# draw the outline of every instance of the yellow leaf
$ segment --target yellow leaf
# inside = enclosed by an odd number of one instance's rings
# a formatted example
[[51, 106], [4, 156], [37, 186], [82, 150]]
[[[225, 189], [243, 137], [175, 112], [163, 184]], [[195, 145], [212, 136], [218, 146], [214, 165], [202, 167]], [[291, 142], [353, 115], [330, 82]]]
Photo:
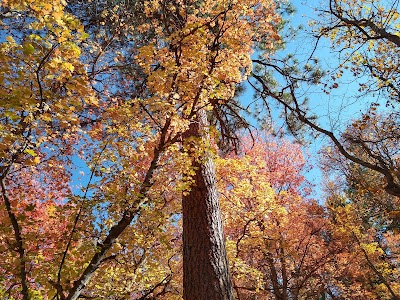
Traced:
[[52, 14], [54, 18], [57, 23], [61, 22], [63, 16], [63, 12], [61, 11], [56, 11], [52, 13]]
[[7, 35], [6, 40], [11, 43], [15, 43], [15, 41], [12, 36], [8, 36]]
[[30, 149], [26, 149], [25, 148], [24, 153], [26, 153], [34, 157], [38, 156], [37, 155], [34, 150]]
[[25, 44], [23, 48], [23, 52], [25, 55], [29, 55], [34, 53], [35, 51], [35, 49], [32, 44], [28, 43], [26, 44]]

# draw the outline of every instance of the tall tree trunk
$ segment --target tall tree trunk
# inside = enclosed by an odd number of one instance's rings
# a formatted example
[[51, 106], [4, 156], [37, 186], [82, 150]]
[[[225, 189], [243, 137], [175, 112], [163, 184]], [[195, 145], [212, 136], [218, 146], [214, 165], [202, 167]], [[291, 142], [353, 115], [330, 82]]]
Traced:
[[275, 296], [275, 300], [283, 300], [283, 296], [281, 291], [281, 287], [279, 283], [278, 276], [274, 263], [274, 261], [272, 257], [272, 254], [268, 253], [266, 253], [266, 259], [269, 266], [270, 272], [270, 279], [272, 283], [274, 296]]
[[[195, 169], [194, 182], [188, 195], [183, 197], [183, 266], [184, 274], [183, 278], [184, 300], [230, 300], [234, 299], [225, 244], [221, 213], [219, 205], [219, 195], [216, 186], [216, 178], [214, 165], [210, 157], [204, 157], [200, 162], [193, 160], [192, 165]], [[201, 110], [198, 114], [196, 121], [191, 124], [189, 129], [185, 134], [185, 138], [194, 137], [199, 137], [205, 139], [209, 138], [208, 134], [204, 132], [208, 125], [205, 112]]]

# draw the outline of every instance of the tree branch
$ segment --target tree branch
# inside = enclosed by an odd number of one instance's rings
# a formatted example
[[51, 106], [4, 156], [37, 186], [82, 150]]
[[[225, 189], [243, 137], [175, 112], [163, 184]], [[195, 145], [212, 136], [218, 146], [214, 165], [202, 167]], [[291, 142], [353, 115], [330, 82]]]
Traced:
[[12, 210], [10, 200], [6, 189], [5, 178], [2, 178], [1, 181], [2, 197], [5, 203], [7, 213], [12, 225], [16, 242], [17, 250], [19, 254], [19, 268], [20, 272], [22, 289], [21, 292], [24, 300], [29, 300], [27, 273], [25, 263], [25, 249], [23, 245], [23, 240], [19, 225], [16, 217]]
[[[310, 127], [312, 129], [329, 137], [342, 155], [353, 162], [382, 174], [386, 180], [386, 187], [384, 188], [386, 192], [394, 196], [400, 197], [400, 187], [396, 182], [394, 177], [389, 168], [387, 168], [371, 163], [353, 155], [348, 152], [338, 138], [334, 134], [334, 133], [321, 127], [312, 121], [306, 116], [306, 112], [301, 109], [296, 97], [295, 92], [294, 84], [290, 83], [282, 89], [280, 93], [274, 93], [267, 85], [261, 76], [253, 73], [253, 77], [261, 84], [262, 90], [258, 89], [253, 85], [252, 85], [261, 95], [265, 101], [267, 96], [274, 99], [284, 107], [288, 111], [295, 114], [298, 120]], [[285, 90], [289, 90], [290, 99], [293, 104], [291, 105], [286, 101], [284, 99]]]
[[74, 300], [78, 299], [81, 293], [93, 276], [96, 270], [97, 270], [104, 259], [107, 252], [115, 242], [115, 241], [129, 225], [135, 216], [141, 209], [144, 203], [148, 201], [146, 196], [152, 185], [153, 174], [158, 167], [158, 162], [161, 155], [167, 146], [166, 143], [166, 135], [171, 123], [171, 119], [167, 119], [161, 133], [159, 144], [154, 150], [154, 155], [146, 174], [139, 191], [139, 195], [135, 202], [135, 205], [131, 207], [123, 213], [122, 217], [119, 222], [112, 227], [103, 242], [98, 242], [98, 250], [94, 255], [88, 265], [79, 278], [74, 282], [73, 287], [70, 291], [66, 299], [67, 300]]

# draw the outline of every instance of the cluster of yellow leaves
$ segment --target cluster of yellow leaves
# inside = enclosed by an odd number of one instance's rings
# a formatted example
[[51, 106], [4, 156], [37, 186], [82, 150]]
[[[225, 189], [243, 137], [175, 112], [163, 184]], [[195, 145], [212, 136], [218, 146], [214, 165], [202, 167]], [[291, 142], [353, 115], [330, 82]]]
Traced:
[[[80, 59], [81, 51], [78, 45], [84, 37], [83, 26], [72, 16], [64, 12], [64, 1], [3, 1], [0, 5], [11, 10], [16, 14], [21, 13], [23, 18], [30, 18], [18, 32], [12, 31], [0, 45], [0, 96], [3, 100], [1, 115], [1, 140], [0, 155], [7, 165], [12, 159], [10, 153], [19, 156], [20, 162], [25, 159], [27, 164], [38, 163], [40, 158], [35, 154], [35, 149], [42, 143], [52, 139], [60, 138], [60, 131], [65, 131], [67, 136], [76, 130], [78, 123], [77, 115], [85, 103], [91, 104], [95, 103], [88, 84], [85, 68]], [[3, 21], [0, 25], [0, 30], [10, 27]], [[22, 153], [30, 154], [25, 158], [21, 157]], [[29, 132], [28, 142], [25, 140]]]
[[[388, 291], [389, 286], [397, 296], [400, 291], [400, 285], [398, 284], [399, 272], [397, 267], [398, 265], [397, 247], [390, 241], [398, 239], [398, 234], [394, 232], [387, 232], [384, 238], [380, 240], [376, 237], [377, 234], [374, 229], [365, 230], [360, 212], [355, 204], [347, 204], [343, 206], [328, 206], [330, 213], [333, 218], [333, 223], [331, 229], [333, 233], [332, 238], [341, 244], [342, 251], [334, 257], [340, 270], [336, 270], [344, 277], [342, 279], [347, 278], [353, 284], [346, 284], [345, 279], [336, 283], [342, 289], [342, 293], [351, 295], [352, 294], [358, 295], [363, 298], [374, 297], [381, 299], [392, 299], [393, 295]], [[370, 285], [375, 280], [376, 284]]]
[[[389, 87], [394, 83], [394, 86], [398, 86], [398, 81], [400, 61], [398, 55], [399, 41], [393, 41], [400, 36], [400, 27], [398, 7], [390, 1], [380, 4], [373, 0], [336, 0], [332, 2], [333, 11], [337, 14], [334, 18], [337, 25], [319, 23], [319, 32], [323, 35], [331, 39], [333, 46], [342, 48], [346, 58], [341, 67], [349, 68], [355, 77], [367, 71], [374, 80], [373, 84], [378, 89]], [[398, 93], [394, 87], [390, 93], [393, 100], [398, 98]], [[328, 13], [326, 20], [330, 23], [332, 20]], [[366, 89], [361, 86], [361, 90]]]
[[[75, 212], [74, 201], [65, 202], [72, 192], [63, 185], [70, 179], [67, 170], [68, 157], [73, 146], [77, 141], [76, 135], [80, 128], [78, 117], [88, 106], [94, 107], [96, 103], [86, 73], [85, 67], [81, 60], [81, 50], [79, 45], [86, 37], [81, 24], [76, 18], [65, 12], [66, 1], [1, 1], [0, 6], [3, 11], [10, 15], [0, 21], [0, 31], [3, 38], [0, 44], [0, 96], [2, 100], [0, 114], [0, 167], [2, 179], [6, 178], [12, 213], [16, 216], [25, 253], [23, 260], [29, 268], [29, 279], [32, 284], [32, 297], [39, 299], [44, 295], [51, 297], [56, 292], [49, 280], [57, 280], [57, 273], [63, 252], [72, 228], [70, 221]], [[10, 288], [8, 296], [18, 295], [21, 277], [8, 267], [21, 264], [15, 255], [15, 249], [7, 245], [4, 240], [12, 241], [16, 238], [2, 202], [1, 218], [5, 228], [1, 235], [2, 261], [1, 270], [9, 279], [4, 286]], [[88, 241], [84, 242], [85, 230], [91, 231], [91, 220], [87, 216], [85, 229], [78, 227], [82, 238], [79, 242], [71, 241], [72, 250], [63, 269], [67, 278], [74, 278], [81, 271], [92, 247], [88, 246]]]
[[[151, 100], [154, 105], [161, 102], [162, 110], [166, 113], [173, 115], [177, 108], [182, 116], [190, 116], [199, 108], [206, 107], [210, 108], [210, 103], [224, 103], [233, 97], [235, 85], [243, 81], [251, 70], [251, 62], [250, 57], [254, 43], [265, 37], [278, 39], [273, 27], [279, 20], [274, 12], [274, 6], [272, 1], [233, 1], [229, 3], [210, 1], [203, 1], [199, 4], [195, 1], [181, 2], [179, 8], [172, 5], [165, 10], [161, 10], [158, 1], [145, 1], [145, 11], [148, 17], [153, 19], [158, 34], [156, 38], [147, 45], [141, 48], [136, 58], [139, 64], [148, 75], [148, 88], [154, 95]], [[148, 30], [148, 23], [138, 28], [142, 32]], [[164, 24], [164, 22], [172, 22], [176, 19], [176, 24]], [[160, 20], [153, 18], [161, 14]]]

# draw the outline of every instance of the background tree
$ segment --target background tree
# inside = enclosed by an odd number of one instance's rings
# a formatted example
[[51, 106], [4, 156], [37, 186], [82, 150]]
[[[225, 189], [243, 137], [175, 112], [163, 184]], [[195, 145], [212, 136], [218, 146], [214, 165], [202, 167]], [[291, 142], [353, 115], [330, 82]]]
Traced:
[[[334, 257], [335, 263], [338, 269], [336, 270], [340, 276], [330, 276], [332, 282], [337, 287], [336, 294], [340, 296], [349, 295], [356, 295], [363, 299], [377, 298], [382, 299], [399, 299], [399, 287], [397, 283], [399, 274], [398, 253], [398, 245], [392, 241], [398, 240], [398, 233], [392, 231], [389, 226], [385, 228], [379, 226], [368, 224], [366, 220], [371, 221], [372, 218], [368, 219], [365, 207], [360, 206], [361, 201], [357, 199], [364, 196], [355, 194], [346, 194], [350, 197], [334, 194], [330, 197], [328, 206], [329, 214], [332, 224], [332, 234], [330, 238], [333, 244], [341, 244], [343, 251]], [[383, 213], [380, 220], [381, 225], [385, 219], [385, 215]]]
[[329, 229], [323, 208], [313, 201], [301, 197], [308, 195], [309, 187], [301, 173], [305, 166], [305, 161], [301, 154], [300, 146], [268, 135], [255, 133], [254, 145], [250, 136], [244, 137], [242, 151], [239, 155], [232, 154], [226, 159], [219, 160], [219, 169], [221, 189], [223, 193], [223, 209], [226, 213], [225, 218], [229, 253], [231, 257], [235, 291], [238, 299], [251, 299], [258, 297], [277, 299], [318, 299], [326, 286], [323, 274], [332, 260], [332, 255], [324, 240], [323, 236]]
[[[358, 101], [366, 103], [369, 107], [357, 122], [357, 126], [366, 127], [369, 119], [376, 119], [373, 115], [381, 115], [385, 120], [387, 112], [386, 106], [390, 106], [395, 112], [386, 117], [396, 123], [398, 118], [397, 109], [397, 52], [398, 47], [395, 36], [398, 31], [398, 1], [393, 1], [383, 6], [374, 1], [337, 1], [331, 0], [328, 9], [318, 8], [320, 21], [313, 23], [314, 29], [313, 33], [317, 39], [316, 46], [302, 68], [293, 55], [283, 60], [276, 58], [254, 60], [260, 67], [255, 69], [254, 80], [250, 82], [254, 87], [267, 108], [271, 105], [270, 100], [275, 99], [281, 106], [289, 131], [296, 134], [305, 128], [309, 128], [315, 133], [327, 136], [345, 158], [361, 166], [375, 171], [381, 174], [385, 181], [384, 189], [387, 193], [399, 197], [397, 167], [393, 163], [389, 163], [376, 152], [367, 157], [362, 157], [353, 151], [341, 138], [345, 127], [339, 128], [339, 132], [318, 122], [318, 116], [314, 114], [308, 105], [308, 99], [302, 91], [311, 86], [320, 85], [322, 91], [328, 94], [341, 85], [340, 79], [352, 75], [359, 84], [359, 93]], [[332, 42], [332, 49], [338, 53], [338, 63], [331, 73], [324, 74], [313, 55], [318, 48], [318, 41], [326, 37], [330, 38]], [[347, 131], [343, 138], [361, 144], [363, 141], [352, 135], [352, 131]], [[271, 83], [271, 78], [280, 78], [275, 85]], [[384, 123], [376, 122], [385, 130]], [[367, 95], [372, 96], [372, 101], [367, 100]], [[327, 100], [327, 96], [321, 96]]]
[[[316, 24], [319, 28], [318, 38], [325, 36], [331, 39], [334, 44], [336, 49], [340, 51], [342, 55], [342, 60], [340, 68], [349, 68], [351, 73], [356, 77], [360, 78], [364, 75], [370, 76], [370, 80], [364, 83], [360, 82], [360, 91], [379, 94], [384, 92], [384, 97], [387, 97], [388, 103], [397, 104], [399, 97], [399, 61], [396, 53], [400, 46], [400, 40], [398, 36], [399, 28], [399, 2], [395, 0], [382, 3], [373, 0], [363, 1], [330, 0], [328, 9], [320, 9], [321, 21]], [[341, 72], [336, 75], [340, 76]]]

